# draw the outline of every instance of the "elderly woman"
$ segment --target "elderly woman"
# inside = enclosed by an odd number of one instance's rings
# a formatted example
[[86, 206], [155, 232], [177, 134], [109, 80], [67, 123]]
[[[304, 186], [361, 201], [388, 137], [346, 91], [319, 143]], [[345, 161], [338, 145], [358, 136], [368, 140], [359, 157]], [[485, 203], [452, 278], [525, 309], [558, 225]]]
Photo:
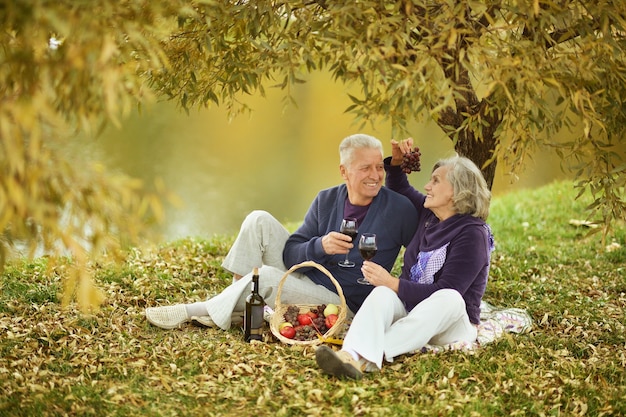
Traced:
[[490, 192], [480, 170], [472, 161], [461, 156], [439, 161], [434, 167], [430, 180], [425, 187], [426, 195], [420, 193], [411, 186], [400, 166], [404, 155], [413, 148], [412, 138], [400, 142], [392, 141], [392, 157], [385, 160], [388, 187], [408, 197], [418, 210], [418, 228], [405, 252], [403, 269], [398, 279], [372, 260], [364, 262], [361, 270], [365, 278], [375, 287], [355, 316], [340, 351], [336, 352], [327, 346], [322, 346], [316, 350], [316, 361], [323, 371], [335, 376], [360, 379], [363, 371], [375, 371], [380, 369], [384, 360], [391, 363], [396, 356], [421, 349], [427, 344], [444, 344], [460, 341], [474, 342], [477, 337], [477, 326], [480, 322], [480, 303], [486, 287], [493, 241], [489, 227], [485, 222], [489, 212]]

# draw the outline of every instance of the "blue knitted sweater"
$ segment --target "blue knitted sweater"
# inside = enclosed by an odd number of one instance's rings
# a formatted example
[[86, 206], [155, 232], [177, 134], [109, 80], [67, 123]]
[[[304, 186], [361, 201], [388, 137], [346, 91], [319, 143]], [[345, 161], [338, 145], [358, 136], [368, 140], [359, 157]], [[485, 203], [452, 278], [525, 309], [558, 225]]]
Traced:
[[[338, 262], [344, 259], [346, 255], [328, 255], [323, 252], [321, 241], [322, 237], [332, 231], [339, 231], [347, 195], [347, 187], [343, 184], [322, 191], [317, 195], [306, 214], [303, 224], [287, 240], [283, 254], [284, 264], [289, 268], [294, 265], [309, 260], [325, 266], [341, 286], [348, 306], [355, 314], [374, 286], [360, 284], [355, 281], [361, 276], [362, 259], [356, 244], [349, 254], [350, 260], [356, 263], [355, 268], [343, 268], [338, 266]], [[359, 234], [367, 232], [377, 234], [378, 252], [372, 260], [390, 271], [394, 264], [402, 246], [407, 246], [416, 231], [417, 223], [417, 212], [412, 203], [405, 197], [382, 186], [378, 195], [374, 198], [362, 223], [358, 226]], [[337, 292], [335, 287], [325, 274], [314, 268], [300, 270], [316, 283]]]

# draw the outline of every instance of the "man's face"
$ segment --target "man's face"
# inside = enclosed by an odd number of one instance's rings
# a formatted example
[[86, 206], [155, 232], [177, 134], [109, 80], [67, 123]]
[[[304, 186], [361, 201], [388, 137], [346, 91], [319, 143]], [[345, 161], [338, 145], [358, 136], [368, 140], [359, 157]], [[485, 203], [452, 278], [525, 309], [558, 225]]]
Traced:
[[354, 151], [352, 162], [347, 166], [341, 165], [340, 170], [341, 174], [345, 181], [347, 186], [349, 199], [352, 204], [362, 206], [370, 204], [380, 191], [384, 177], [384, 165], [382, 156], [379, 150], [372, 148], [359, 148]]

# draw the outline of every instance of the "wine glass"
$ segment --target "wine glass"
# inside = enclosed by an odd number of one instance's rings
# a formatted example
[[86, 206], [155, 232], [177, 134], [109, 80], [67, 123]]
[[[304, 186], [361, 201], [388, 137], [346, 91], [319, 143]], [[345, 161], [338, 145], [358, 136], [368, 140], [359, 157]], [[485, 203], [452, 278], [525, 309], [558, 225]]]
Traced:
[[[354, 242], [358, 232], [357, 227], [357, 220], [353, 218], [346, 218], [342, 220], [340, 232], [351, 237], [353, 243]], [[345, 260], [339, 262], [338, 265], [341, 267], [354, 267], [356, 263], [349, 261], [349, 251], [346, 255]]]
[[[376, 255], [377, 251], [377, 247], [376, 234], [370, 233], [363, 233], [360, 238], [358, 245], [359, 251], [364, 260], [369, 261]], [[364, 277], [357, 279], [358, 283], [366, 285], [373, 285]]]

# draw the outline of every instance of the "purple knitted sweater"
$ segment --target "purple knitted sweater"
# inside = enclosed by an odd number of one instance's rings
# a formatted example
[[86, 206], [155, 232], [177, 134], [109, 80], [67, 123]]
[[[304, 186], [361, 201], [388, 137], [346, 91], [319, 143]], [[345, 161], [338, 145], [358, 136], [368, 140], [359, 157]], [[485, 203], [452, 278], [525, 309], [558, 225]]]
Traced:
[[[493, 248], [493, 238], [486, 223], [480, 219], [471, 215], [459, 214], [440, 222], [431, 210], [423, 207], [426, 196], [415, 189], [409, 183], [406, 175], [399, 166], [391, 166], [389, 157], [385, 160], [386, 186], [408, 197], [418, 211], [418, 225], [416, 233], [406, 249], [398, 293], [399, 297], [409, 311], [419, 303], [439, 289], [448, 288], [457, 290], [465, 300], [466, 308], [470, 321], [475, 324], [480, 324], [480, 303], [487, 284], [490, 260], [490, 253]], [[411, 268], [416, 264], [419, 253], [438, 249], [448, 244], [446, 257], [442, 267], [434, 275], [434, 282], [429, 284], [419, 283], [411, 280]]]

